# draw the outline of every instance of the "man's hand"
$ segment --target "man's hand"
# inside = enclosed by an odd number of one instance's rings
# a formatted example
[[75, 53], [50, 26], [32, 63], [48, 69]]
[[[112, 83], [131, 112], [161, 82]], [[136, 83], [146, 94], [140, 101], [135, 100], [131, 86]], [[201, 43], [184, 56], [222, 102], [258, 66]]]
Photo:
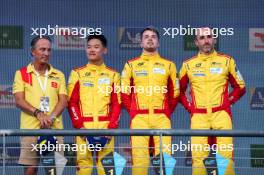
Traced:
[[42, 112], [38, 113], [36, 117], [37, 117], [37, 118], [40, 122], [42, 130], [43, 129], [49, 129], [51, 126], [52, 124], [52, 120], [51, 122], [50, 117], [46, 114]]

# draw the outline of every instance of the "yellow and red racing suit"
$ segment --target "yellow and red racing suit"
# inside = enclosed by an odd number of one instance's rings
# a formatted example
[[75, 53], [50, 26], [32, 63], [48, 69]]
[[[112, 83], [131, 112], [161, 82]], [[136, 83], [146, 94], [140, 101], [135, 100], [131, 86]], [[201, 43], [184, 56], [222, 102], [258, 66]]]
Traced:
[[[99, 66], [87, 63], [89, 64], [82, 67], [72, 70], [70, 75], [68, 89], [69, 102], [68, 103], [69, 112], [74, 127], [78, 129], [82, 128], [89, 129], [111, 129], [118, 128], [118, 123], [121, 109], [121, 105], [120, 92], [116, 91], [116, 87], [120, 87], [120, 75], [115, 71], [109, 68], [103, 64]], [[84, 151], [78, 150], [77, 155], [77, 165], [78, 169], [77, 174], [80, 175], [87, 175], [91, 174], [93, 165], [92, 152], [88, 150]], [[105, 173], [101, 163], [101, 158], [108, 154], [114, 150], [114, 139], [112, 136], [111, 142], [107, 144], [105, 148], [98, 152], [97, 166], [99, 175], [104, 175]], [[86, 144], [86, 141], [81, 138], [82, 137], [77, 137], [76, 140], [77, 145]]]
[[[230, 106], [236, 102], [245, 92], [245, 83], [239, 71], [237, 70], [235, 62], [233, 58], [227, 55], [221, 54], [215, 51], [214, 50], [211, 54], [207, 55], [200, 53], [184, 62], [180, 71], [180, 78], [181, 102], [186, 109], [191, 113], [191, 129], [220, 129], [218, 130], [232, 129], [231, 111]], [[218, 148], [216, 156], [216, 160], [217, 162], [219, 175], [233, 175], [234, 173], [232, 156], [233, 154], [233, 140], [229, 137], [217, 137], [216, 140]], [[206, 175], [206, 170], [203, 161], [209, 154], [205, 149], [200, 150], [194, 149], [192, 150], [193, 162], [193, 175]], [[208, 142], [208, 137], [192, 137], [191, 141], [193, 145], [201, 145], [204, 149]], [[190, 100], [187, 98], [186, 91], [188, 84], [190, 84]], [[229, 93], [228, 86], [229, 88], [229, 82], [234, 90]], [[229, 146], [229, 149], [224, 150], [219, 147]], [[220, 161], [225, 162], [225, 164], [220, 165]]]
[[[131, 118], [131, 122], [130, 129], [170, 129], [171, 125], [170, 116], [176, 107], [179, 97], [179, 83], [177, 75], [176, 65], [171, 61], [162, 58], [159, 54], [149, 55], [143, 53], [140, 57], [129, 60], [125, 65], [121, 77], [121, 83], [122, 91], [121, 95], [122, 103], [129, 113]], [[142, 175], [147, 175], [149, 163], [149, 150], [148, 148], [150, 140], [150, 136], [131, 136], [132, 152], [132, 157], [133, 163], [132, 174], [135, 175], [141, 174]], [[154, 142], [155, 149], [154, 154], [155, 156], [159, 154], [159, 137], [155, 136], [152, 141]], [[163, 145], [171, 145], [171, 137], [167, 137], [163, 137], [162, 141]], [[163, 149], [164, 152], [171, 154], [170, 150]]]

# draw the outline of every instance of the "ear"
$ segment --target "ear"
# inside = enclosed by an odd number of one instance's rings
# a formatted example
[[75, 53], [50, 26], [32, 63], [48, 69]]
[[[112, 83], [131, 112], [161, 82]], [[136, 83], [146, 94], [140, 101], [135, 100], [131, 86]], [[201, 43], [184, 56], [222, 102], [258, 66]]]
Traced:
[[194, 44], [195, 42], [196, 47], [198, 47], [198, 43], [197, 39], [194, 39]]
[[34, 49], [32, 47], [30, 50], [30, 56], [34, 57], [35, 53], [34, 55]]
[[107, 54], [108, 52], [108, 48], [105, 47], [103, 51], [104, 54]]

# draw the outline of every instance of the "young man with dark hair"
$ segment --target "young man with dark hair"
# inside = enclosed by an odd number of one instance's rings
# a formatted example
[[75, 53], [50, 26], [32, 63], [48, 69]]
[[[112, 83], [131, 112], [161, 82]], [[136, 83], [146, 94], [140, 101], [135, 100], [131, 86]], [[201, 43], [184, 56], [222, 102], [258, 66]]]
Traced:
[[[49, 62], [51, 51], [51, 40], [47, 37], [36, 36], [31, 43], [31, 50], [34, 60], [28, 65], [16, 71], [13, 86], [13, 94], [14, 94], [17, 107], [21, 109], [21, 118], [20, 129], [39, 129], [43, 128], [62, 129], [63, 125], [61, 114], [67, 105], [67, 95], [64, 74], [50, 65]], [[20, 164], [25, 166], [25, 175], [37, 175], [37, 168], [39, 161], [36, 151], [32, 151], [32, 144], [37, 144], [37, 137], [21, 137], [21, 149], [19, 163]], [[58, 142], [63, 144], [63, 138], [58, 136]]]
[[[230, 130], [232, 129], [231, 106], [241, 98], [245, 93], [245, 83], [236, 66], [234, 59], [230, 56], [216, 52], [214, 46], [217, 40], [213, 37], [213, 33], [211, 29], [207, 27], [199, 28], [196, 36], [195, 43], [199, 50], [199, 53], [193, 57], [184, 61], [180, 73], [181, 102], [191, 115], [191, 129], [208, 129]], [[217, 137], [216, 140], [217, 144], [216, 159], [219, 174], [224, 175], [235, 175], [233, 164], [233, 141], [231, 137]], [[208, 137], [191, 137], [191, 144], [202, 146], [202, 150], [192, 149], [193, 163], [193, 175], [206, 175], [207, 171], [205, 167], [204, 160], [208, 157], [209, 153], [206, 147], [208, 144]], [[191, 99], [189, 100], [186, 95], [186, 90], [189, 83], [190, 85], [191, 93]], [[228, 89], [230, 83], [233, 90], [230, 94]]]
[[[88, 60], [88, 64], [72, 70], [70, 75], [68, 87], [68, 93], [69, 97], [68, 102], [69, 113], [74, 127], [78, 129], [113, 129], [118, 128], [118, 124], [121, 110], [121, 104], [120, 93], [116, 90], [120, 85], [120, 77], [119, 73], [108, 67], [104, 63], [103, 57], [107, 52], [107, 39], [102, 35], [90, 35], [87, 39], [87, 45], [86, 52]], [[93, 160], [92, 155], [94, 151], [92, 150], [82, 150], [78, 149], [77, 154], [77, 175], [90, 175], [92, 172]], [[105, 175], [106, 173], [102, 165], [101, 159], [110, 153], [114, 151], [114, 138], [108, 137], [109, 141], [107, 145], [96, 152], [97, 158], [97, 171], [99, 175]], [[76, 142], [80, 149], [81, 145], [86, 145], [87, 143], [86, 137], [76, 137]]]
[[[131, 129], [171, 129], [171, 122], [170, 117], [174, 110], [178, 102], [179, 93], [179, 85], [175, 63], [160, 56], [158, 52], [159, 42], [159, 35], [156, 29], [152, 28], [145, 28], [141, 34], [141, 46], [144, 50], [140, 56], [130, 60], [125, 65], [122, 73], [121, 80], [122, 93], [121, 95], [122, 103], [130, 115], [131, 119]], [[147, 175], [150, 158], [149, 151], [149, 144], [151, 140], [149, 136], [131, 136], [132, 152], [132, 160], [133, 164], [132, 171], [132, 175]], [[154, 156], [158, 156], [160, 153], [160, 140], [159, 136], [154, 136], [153, 139], [155, 149]], [[167, 146], [171, 145], [171, 137], [165, 135], [162, 139], [163, 145]], [[171, 155], [171, 150], [162, 148], [163, 152]]]

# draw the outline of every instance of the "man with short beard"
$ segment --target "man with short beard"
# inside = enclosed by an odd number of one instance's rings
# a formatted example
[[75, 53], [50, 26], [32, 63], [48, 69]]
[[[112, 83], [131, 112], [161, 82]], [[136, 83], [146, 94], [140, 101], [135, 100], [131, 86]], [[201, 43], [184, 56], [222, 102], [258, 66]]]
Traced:
[[[160, 56], [158, 52], [159, 42], [159, 34], [157, 30], [153, 28], [145, 28], [141, 33], [141, 47], [143, 48], [143, 52], [140, 56], [130, 60], [125, 64], [121, 78], [121, 84], [122, 90], [121, 97], [122, 103], [130, 115], [131, 119], [131, 129], [171, 129], [171, 124], [170, 117], [174, 110], [177, 104], [179, 95], [179, 84], [177, 76], [176, 65], [171, 61], [167, 60]], [[132, 160], [133, 162], [132, 175], [148, 175], [149, 157], [149, 150], [150, 136], [131, 136], [132, 152]], [[157, 156], [161, 153], [159, 148], [160, 140], [159, 136], [154, 136], [153, 139], [155, 150], [153, 155]], [[163, 145], [171, 145], [171, 137], [167, 136], [168, 137], [162, 137], [162, 141]], [[163, 148], [162, 150], [168, 154], [171, 154], [171, 151]], [[143, 88], [146, 91], [144, 92], [138, 90]], [[148, 90], [152, 87], [152, 91]]]
[[[241, 98], [245, 93], [245, 83], [240, 73], [236, 67], [234, 59], [230, 56], [216, 52], [214, 48], [216, 41], [210, 28], [206, 27], [204, 28], [199, 28], [196, 36], [195, 43], [199, 50], [198, 54], [184, 62], [180, 71], [180, 78], [181, 102], [185, 108], [191, 115], [191, 129], [206, 129], [231, 130], [232, 128], [231, 111], [231, 106]], [[218, 168], [218, 175], [234, 175], [233, 161], [232, 157], [233, 153], [233, 141], [231, 137], [216, 137], [216, 143], [219, 148], [224, 146], [228, 149], [220, 149], [216, 150], [216, 160]], [[192, 150], [193, 168], [193, 175], [205, 175], [207, 174], [203, 159], [208, 158], [209, 152], [204, 149], [200, 150], [196, 150]], [[208, 137], [192, 137], [191, 140], [192, 144], [201, 145], [203, 146], [208, 145]], [[190, 92], [191, 100], [189, 100], [185, 94], [188, 84], [190, 84]], [[233, 91], [229, 93], [228, 87], [229, 83], [232, 85]]]

